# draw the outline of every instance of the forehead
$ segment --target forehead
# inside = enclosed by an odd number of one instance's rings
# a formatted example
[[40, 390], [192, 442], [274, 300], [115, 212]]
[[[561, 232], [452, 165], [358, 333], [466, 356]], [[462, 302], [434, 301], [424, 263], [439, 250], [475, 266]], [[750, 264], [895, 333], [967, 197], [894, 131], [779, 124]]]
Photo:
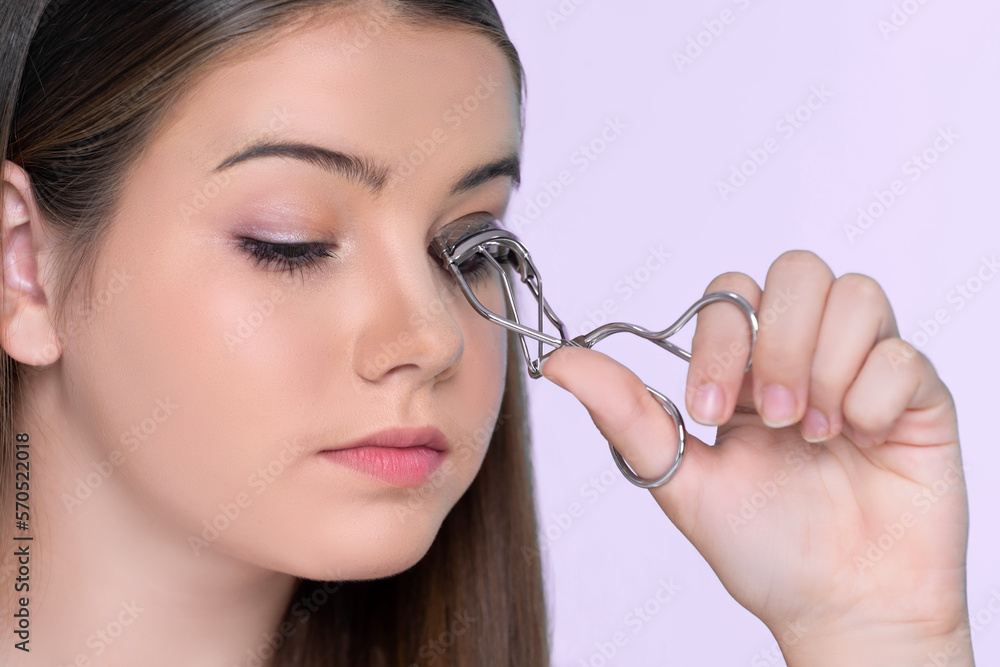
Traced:
[[[414, 151], [435, 152], [460, 160], [463, 165], [481, 154], [492, 154], [502, 149], [516, 150], [520, 142], [519, 111], [511, 62], [489, 38], [458, 26], [444, 24], [406, 25], [384, 15], [358, 10], [340, 11], [294, 24], [251, 52], [242, 49], [238, 58], [229, 58], [201, 76], [171, 110], [160, 131], [185, 145], [184, 151], [196, 163], [212, 170], [222, 156], [260, 139], [292, 139], [375, 156], [392, 167], [408, 160]], [[479, 146], [476, 156], [467, 155], [472, 146]]]

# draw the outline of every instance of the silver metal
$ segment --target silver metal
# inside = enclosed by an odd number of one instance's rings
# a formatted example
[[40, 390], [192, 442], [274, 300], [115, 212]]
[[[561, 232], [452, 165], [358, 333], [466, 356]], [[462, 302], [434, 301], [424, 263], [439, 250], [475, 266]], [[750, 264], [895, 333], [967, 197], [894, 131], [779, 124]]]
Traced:
[[[564, 325], [544, 300], [540, 275], [526, 248], [512, 232], [494, 226], [495, 218], [480, 216], [450, 238], [439, 237], [432, 242], [430, 250], [454, 276], [470, 304], [483, 317], [518, 334], [529, 376], [534, 379], [542, 376], [538, 369], [540, 362], [560, 347], [571, 346], [591, 348], [597, 343], [615, 333], [628, 332], [649, 340], [689, 363], [692, 354], [667, 340], [682, 328], [705, 306], [722, 301], [727, 301], [739, 306], [751, 325], [751, 343], [749, 359], [744, 372], [750, 369], [758, 331], [758, 323], [754, 309], [745, 298], [733, 292], [723, 291], [709, 293], [697, 301], [669, 327], [660, 331], [650, 331], [636, 325], [619, 322], [607, 323], [583, 335], [568, 340]], [[494, 266], [502, 281], [507, 308], [512, 319], [498, 315], [483, 306], [468, 283], [461, 267], [476, 256]], [[677, 428], [678, 444], [674, 462], [660, 478], [646, 479], [635, 474], [614, 447], [609, 443], [612, 455], [620, 471], [633, 484], [646, 489], [659, 487], [669, 481], [677, 471], [683, 457], [686, 435], [683, 419], [674, 403], [659, 391], [645, 385], [647, 389], [671, 416]], [[538, 302], [538, 329], [522, 325], [513, 297], [513, 289], [504, 265], [514, 268]], [[533, 360], [525, 340], [526, 336], [538, 340], [538, 354]], [[556, 327], [558, 337], [543, 332], [546, 318]], [[543, 354], [543, 343], [552, 346], [553, 350]], [[503, 258], [503, 264], [495, 257], [494, 252]]]

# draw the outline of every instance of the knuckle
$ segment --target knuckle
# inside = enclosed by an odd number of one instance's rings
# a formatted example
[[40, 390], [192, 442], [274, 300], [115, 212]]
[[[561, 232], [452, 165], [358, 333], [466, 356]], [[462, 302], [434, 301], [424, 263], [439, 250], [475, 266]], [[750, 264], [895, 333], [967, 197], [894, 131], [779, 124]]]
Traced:
[[775, 260], [774, 264], [787, 265], [796, 265], [813, 266], [825, 263], [812, 251], [799, 249], [792, 249], [784, 252]]
[[[880, 357], [896, 372], [906, 374], [900, 379], [904, 383], [908, 383], [928, 369], [930, 363], [926, 356], [909, 343], [897, 337], [890, 337], [877, 342], [871, 352], [871, 356]], [[845, 417], [859, 428], [871, 431], [877, 431], [885, 427], [888, 422], [888, 416], [880, 404], [849, 390], [844, 399], [843, 409]]]
[[861, 302], [875, 306], [884, 305], [888, 300], [883, 288], [876, 280], [867, 275], [856, 273], [847, 273], [836, 280], [832, 289], [842, 293], [853, 302]]
[[649, 401], [651, 398], [648, 391], [643, 388], [640, 393], [638, 389], [634, 392], [630, 392], [629, 406], [618, 428], [616, 429], [618, 436], [624, 436], [628, 433], [639, 423], [642, 418], [650, 409]]
[[875, 346], [873, 351], [887, 359], [894, 370], [911, 369], [916, 371], [928, 362], [925, 356], [910, 343], [897, 337], [890, 337], [879, 341]]
[[849, 391], [843, 403], [843, 411], [845, 419], [857, 428], [863, 431], [874, 432], [881, 430], [885, 418], [878, 407], [871, 401], [860, 398]]
[[813, 251], [805, 250], [795, 249], [783, 252], [773, 263], [771, 270], [790, 271], [797, 273], [803, 271], [826, 274], [832, 276], [832, 272], [827, 264], [817, 255]]
[[696, 392], [703, 384], [727, 382], [738, 374], [746, 364], [745, 355], [731, 354], [724, 349], [720, 351], [713, 351], [710, 358], [705, 355], [699, 355], [696, 365], [691, 366], [687, 385], [691, 393]]
[[734, 291], [745, 297], [752, 296], [759, 294], [760, 289], [755, 280], [747, 274], [740, 272], [726, 272], [718, 276], [711, 281], [705, 291], [706, 294], [717, 291]]
[[809, 380], [809, 402], [813, 407], [822, 408], [839, 407], [838, 399], [844, 395], [851, 381], [843, 372], [843, 365], [820, 367], [814, 364]]

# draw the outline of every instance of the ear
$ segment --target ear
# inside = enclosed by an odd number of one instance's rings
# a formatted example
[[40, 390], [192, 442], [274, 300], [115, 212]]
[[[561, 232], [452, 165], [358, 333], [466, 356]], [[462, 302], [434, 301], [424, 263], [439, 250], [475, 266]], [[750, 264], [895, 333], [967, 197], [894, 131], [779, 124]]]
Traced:
[[0, 183], [0, 197], [2, 201], [2, 218], [0, 222], [0, 253], [2, 257], [2, 306], [0, 310], [0, 344], [10, 357], [22, 363], [34, 366], [48, 365], [56, 361], [62, 353], [61, 341], [52, 322], [49, 303], [39, 277], [37, 258], [50, 250], [42, 221], [34, 202], [28, 174], [19, 166], [10, 161], [4, 161]]

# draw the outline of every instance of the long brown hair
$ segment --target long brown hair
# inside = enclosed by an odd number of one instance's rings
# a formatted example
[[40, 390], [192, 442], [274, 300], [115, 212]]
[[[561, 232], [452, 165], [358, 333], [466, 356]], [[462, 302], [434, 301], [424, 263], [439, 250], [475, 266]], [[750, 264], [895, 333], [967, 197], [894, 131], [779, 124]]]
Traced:
[[[358, 0], [4, 0], [0, 5], [0, 29], [4, 39], [0, 61], [0, 139], [5, 157], [27, 171], [38, 210], [54, 234], [59, 269], [52, 304], [53, 325], [63, 333], [68, 295], [79, 288], [89, 300], [93, 267], [129, 169], [170, 107], [207, 66], [241, 54], [301, 20], [310, 20], [324, 10], [358, 4]], [[445, 520], [428, 554], [412, 568], [394, 576], [368, 581], [301, 581], [282, 622], [257, 655], [263, 664], [272, 659], [274, 667], [457, 665], [548, 666], [549, 640], [540, 560], [523, 555], [539, 551], [520, 349], [510, 335], [506, 384], [497, 425], [480, 437], [491, 442], [480, 472]], [[520, 106], [526, 90], [521, 64], [492, 0], [387, 0], [364, 3], [380, 19], [453, 26], [484, 34], [507, 56], [513, 69]], [[20, 417], [20, 382], [34, 367], [17, 362], [0, 349], [0, 512], [6, 517], [11, 509], [16, 425]], [[0, 542], [11, 545], [9, 521], [0, 522]]]

